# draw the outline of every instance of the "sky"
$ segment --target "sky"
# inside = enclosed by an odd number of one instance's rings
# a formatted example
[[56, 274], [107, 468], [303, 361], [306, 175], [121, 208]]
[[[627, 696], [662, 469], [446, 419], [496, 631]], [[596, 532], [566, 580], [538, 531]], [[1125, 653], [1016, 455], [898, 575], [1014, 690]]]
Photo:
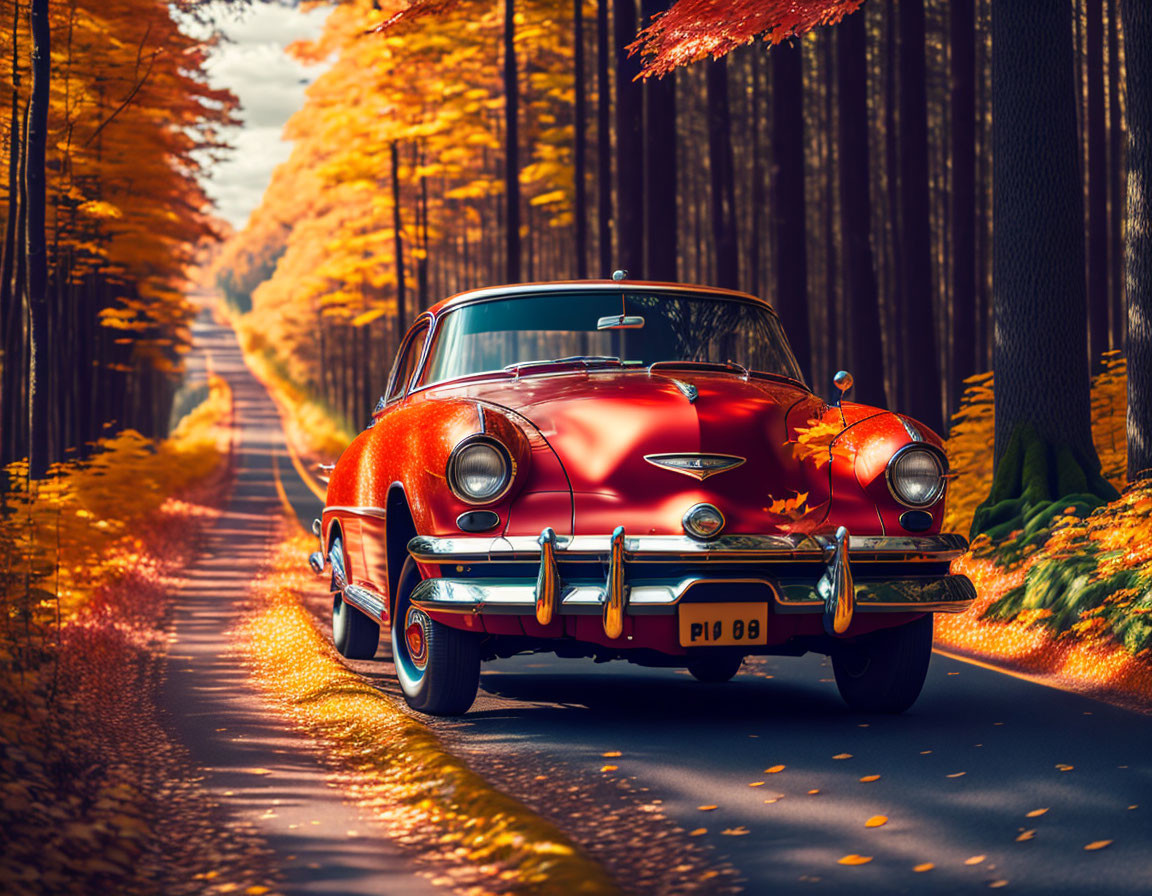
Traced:
[[293, 41], [317, 35], [328, 11], [324, 7], [307, 13], [274, 3], [255, 4], [242, 14], [226, 12], [217, 24], [230, 40], [219, 45], [208, 66], [212, 86], [229, 88], [240, 98], [242, 125], [225, 133], [227, 141], [235, 147], [228, 159], [213, 166], [205, 188], [216, 202], [218, 215], [240, 230], [260, 200], [274, 168], [288, 157], [292, 145], [280, 139], [283, 125], [302, 104], [306, 87], [321, 70], [301, 65], [285, 53], [285, 47]]

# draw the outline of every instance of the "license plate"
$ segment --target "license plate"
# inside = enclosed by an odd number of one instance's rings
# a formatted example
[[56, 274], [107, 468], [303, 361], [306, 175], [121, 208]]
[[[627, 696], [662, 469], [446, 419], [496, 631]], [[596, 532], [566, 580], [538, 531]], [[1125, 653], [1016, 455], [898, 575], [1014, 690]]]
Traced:
[[766, 603], [688, 603], [679, 605], [679, 637], [681, 646], [727, 646], [762, 645], [767, 643], [767, 623], [768, 609]]

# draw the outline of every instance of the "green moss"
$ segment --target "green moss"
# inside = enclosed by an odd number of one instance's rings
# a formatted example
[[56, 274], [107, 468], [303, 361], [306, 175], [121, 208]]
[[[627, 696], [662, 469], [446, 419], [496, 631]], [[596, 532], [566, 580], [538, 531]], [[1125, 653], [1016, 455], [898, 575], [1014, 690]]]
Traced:
[[1032, 426], [1026, 424], [1018, 427], [1011, 435], [1003, 455], [998, 464], [988, 499], [976, 509], [970, 536], [985, 534], [995, 542], [1005, 542], [1016, 532], [1021, 533], [1015, 546], [1005, 545], [1005, 553], [1009, 560], [1021, 547], [1045, 540], [1055, 517], [1071, 512], [1084, 516], [1095, 508], [1117, 497], [1116, 491], [1100, 474], [1098, 460], [1081, 460], [1069, 446], [1055, 444], [1040, 437]]

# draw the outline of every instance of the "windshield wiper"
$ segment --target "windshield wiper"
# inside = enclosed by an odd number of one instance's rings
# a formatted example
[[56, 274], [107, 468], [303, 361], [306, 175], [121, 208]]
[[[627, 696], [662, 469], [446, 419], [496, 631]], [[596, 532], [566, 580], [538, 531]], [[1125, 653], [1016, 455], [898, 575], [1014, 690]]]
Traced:
[[538, 360], [507, 365], [503, 367], [503, 371], [518, 374], [522, 369], [569, 364], [580, 364], [584, 366], [590, 366], [594, 364], [610, 364], [621, 365], [621, 359], [617, 356], [606, 356], [576, 355], [562, 358]]

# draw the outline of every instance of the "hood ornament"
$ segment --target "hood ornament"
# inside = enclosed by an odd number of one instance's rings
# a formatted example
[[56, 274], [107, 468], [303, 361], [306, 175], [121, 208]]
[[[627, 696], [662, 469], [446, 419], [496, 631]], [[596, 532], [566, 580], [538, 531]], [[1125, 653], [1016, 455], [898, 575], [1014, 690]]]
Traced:
[[678, 390], [685, 396], [689, 403], [694, 403], [698, 397], [698, 390], [696, 386], [674, 378], [669, 378]]
[[646, 462], [702, 481], [714, 475], [734, 469], [744, 464], [747, 458], [724, 454], [679, 453], [675, 454], [652, 454], [643, 456]]

